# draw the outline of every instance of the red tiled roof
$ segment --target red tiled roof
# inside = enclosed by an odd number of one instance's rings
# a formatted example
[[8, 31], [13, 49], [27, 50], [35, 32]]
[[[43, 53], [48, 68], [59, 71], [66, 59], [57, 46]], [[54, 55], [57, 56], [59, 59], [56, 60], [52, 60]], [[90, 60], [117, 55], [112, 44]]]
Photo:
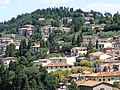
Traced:
[[95, 77], [108, 76], [120, 76], [120, 71], [116, 71], [114, 72], [104, 72], [92, 73], [87, 76]]
[[104, 54], [103, 52], [93, 52], [95, 53], [90, 53], [90, 55], [95, 56], [95, 57], [100, 56]]
[[92, 81], [78, 81], [76, 82], [77, 86], [85, 85], [83, 86], [94, 86], [101, 83], [102, 82]]

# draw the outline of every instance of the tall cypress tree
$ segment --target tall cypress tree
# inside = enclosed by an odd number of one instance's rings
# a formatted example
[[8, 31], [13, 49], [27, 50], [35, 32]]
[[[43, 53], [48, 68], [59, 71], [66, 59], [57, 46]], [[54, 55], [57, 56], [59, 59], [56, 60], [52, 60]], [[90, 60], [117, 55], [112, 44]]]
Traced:
[[27, 51], [27, 47], [26, 40], [24, 39], [22, 39], [20, 45], [18, 54], [19, 56], [23, 56]]
[[77, 37], [76, 43], [78, 47], [79, 46], [80, 46], [82, 41], [83, 41], [82, 33], [80, 33]]
[[98, 49], [98, 40], [96, 40], [96, 49]]
[[85, 55], [87, 56], [91, 53], [93, 52], [93, 45], [91, 39], [88, 44], [87, 50], [87, 54]]
[[73, 46], [76, 45], [76, 40], [75, 35], [73, 35], [72, 40], [72, 44]]
[[29, 50], [31, 47], [31, 40], [29, 40], [28, 43], [27, 49]]

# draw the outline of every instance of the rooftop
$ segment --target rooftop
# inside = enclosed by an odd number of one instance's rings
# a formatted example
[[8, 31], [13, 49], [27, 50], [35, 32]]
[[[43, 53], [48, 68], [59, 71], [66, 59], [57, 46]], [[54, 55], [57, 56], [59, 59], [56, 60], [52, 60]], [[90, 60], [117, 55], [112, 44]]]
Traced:
[[45, 67], [49, 67], [60, 66], [73, 66], [73, 65], [65, 63], [50, 63], [46, 65], [45, 66]]
[[102, 82], [92, 81], [78, 81], [76, 82], [77, 86], [85, 85], [83, 86], [94, 86], [101, 83]]
[[120, 71], [117, 71], [113, 72], [104, 72], [92, 73], [87, 76], [96, 77], [111, 76], [120, 76]]
[[89, 54], [93, 56], [96, 57], [100, 56], [104, 54], [103, 52], [94, 52]]

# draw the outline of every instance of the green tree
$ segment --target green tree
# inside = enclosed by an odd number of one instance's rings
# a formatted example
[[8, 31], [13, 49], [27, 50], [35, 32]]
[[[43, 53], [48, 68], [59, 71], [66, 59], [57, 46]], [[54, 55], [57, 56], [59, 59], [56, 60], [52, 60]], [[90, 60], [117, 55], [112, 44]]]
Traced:
[[81, 60], [80, 65], [82, 66], [91, 67], [91, 62], [87, 60]]
[[67, 88], [70, 90], [78, 90], [78, 88], [76, 82], [71, 82], [71, 85]]
[[75, 46], [76, 44], [76, 39], [75, 35], [73, 35], [72, 40], [72, 45]]
[[7, 57], [11, 57], [15, 56], [15, 45], [11, 43], [11, 44], [6, 47], [5, 57], [6, 56]]
[[82, 33], [80, 33], [77, 37], [76, 43], [78, 47], [79, 46], [80, 46], [82, 41], [83, 41]]
[[90, 40], [87, 47], [87, 52], [86, 56], [90, 56], [88, 55], [94, 51], [93, 49], [93, 45], [91, 40]]
[[113, 85], [116, 87], [120, 86], [119, 85], [119, 82], [115, 81], [114, 83], [113, 81]]
[[28, 49], [29, 51], [31, 47], [31, 43], [32, 43], [30, 39], [28, 42], [27, 50]]
[[96, 49], [98, 49], [98, 40], [96, 40]]
[[22, 39], [20, 43], [20, 45], [18, 53], [19, 56], [24, 56], [27, 51], [27, 47], [26, 40], [24, 39]]

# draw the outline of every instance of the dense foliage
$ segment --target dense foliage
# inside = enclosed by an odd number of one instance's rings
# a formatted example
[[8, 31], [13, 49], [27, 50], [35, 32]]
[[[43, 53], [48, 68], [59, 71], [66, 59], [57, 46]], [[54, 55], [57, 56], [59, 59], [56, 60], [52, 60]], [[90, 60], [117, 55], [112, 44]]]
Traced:
[[55, 76], [52, 75], [47, 73], [46, 69], [41, 66], [40, 65], [39, 69], [33, 66], [31, 62], [30, 63], [30, 59], [33, 57], [29, 57], [29, 59], [26, 58], [28, 57], [23, 56], [19, 58], [18, 58], [16, 62], [10, 62], [9, 67], [10, 68], [5, 67], [2, 63], [1, 61], [0, 64], [0, 90], [56, 90], [58, 83], [58, 82]]

